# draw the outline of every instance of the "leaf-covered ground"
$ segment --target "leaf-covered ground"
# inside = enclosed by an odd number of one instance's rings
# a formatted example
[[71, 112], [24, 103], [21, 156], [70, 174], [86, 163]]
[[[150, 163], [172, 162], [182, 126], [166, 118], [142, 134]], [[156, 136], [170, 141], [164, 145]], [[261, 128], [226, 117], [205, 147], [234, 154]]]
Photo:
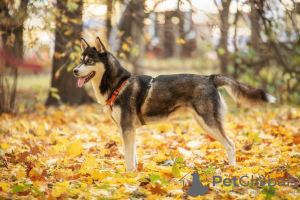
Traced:
[[[108, 117], [102, 113], [100, 105], [81, 106], [77, 107], [62, 106], [58, 108], [45, 108], [42, 104], [38, 104], [36, 112], [16, 115], [4, 114], [0, 115], [0, 199], [10, 198], [15, 199], [115, 199], [182, 199], [183, 194], [181, 177], [192, 171], [198, 171], [202, 184], [210, 187], [209, 191], [205, 196], [189, 197], [191, 199], [300, 199], [300, 109], [286, 107], [243, 110], [244, 109], [232, 109], [227, 113], [226, 124], [226, 132], [236, 144], [237, 168], [228, 167], [227, 156], [225, 151], [219, 143], [206, 136], [202, 130], [195, 124], [192, 118], [178, 118], [168, 123], [164, 123], [153, 126], [146, 126], [138, 130], [137, 134], [138, 172], [126, 173], [122, 145], [121, 136], [118, 129]], [[220, 176], [224, 179], [244, 176], [250, 176], [242, 179], [243, 184], [251, 181], [251, 177], [264, 179], [266, 183], [271, 178], [277, 181], [284, 180], [286, 186], [263, 186], [256, 181], [250, 186], [235, 185], [227, 186], [222, 182], [213, 187], [213, 176]], [[184, 178], [186, 192], [191, 185], [191, 174]], [[291, 179], [298, 183], [292, 185]]]

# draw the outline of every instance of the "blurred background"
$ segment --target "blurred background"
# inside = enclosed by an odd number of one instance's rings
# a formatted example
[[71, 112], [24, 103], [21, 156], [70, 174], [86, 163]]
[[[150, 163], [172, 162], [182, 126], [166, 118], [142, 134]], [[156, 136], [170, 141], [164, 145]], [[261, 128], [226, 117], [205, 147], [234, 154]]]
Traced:
[[56, 0], [52, 1], [42, 0], [0, 0], [0, 113], [7, 112], [32, 112], [39, 104], [54, 105], [66, 104], [75, 105], [94, 102], [94, 95], [89, 84], [83, 88], [77, 88], [77, 80], [72, 73], [72, 69], [78, 64], [81, 53], [79, 38], [83, 37], [93, 47], [95, 39], [98, 35], [109, 51], [113, 53], [120, 61], [123, 66], [135, 75], [144, 74], [155, 76], [160, 74], [191, 73], [207, 75], [219, 73], [228, 75], [242, 82], [267, 90], [277, 98], [278, 102], [299, 106], [300, 100], [300, 0], [136, 0]]

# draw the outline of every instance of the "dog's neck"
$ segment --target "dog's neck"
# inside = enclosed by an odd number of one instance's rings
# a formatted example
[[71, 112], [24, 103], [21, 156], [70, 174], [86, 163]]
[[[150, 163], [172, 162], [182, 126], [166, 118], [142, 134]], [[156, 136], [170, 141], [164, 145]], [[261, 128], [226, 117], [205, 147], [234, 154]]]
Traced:
[[103, 75], [105, 71], [104, 65], [101, 63], [98, 65], [103, 65], [98, 67], [99, 70], [97, 70], [95, 76], [91, 81], [92, 86], [98, 103], [102, 105], [105, 105], [107, 97], [107, 93], [101, 94], [99, 87], [101, 83]]
[[96, 97], [99, 104], [104, 105], [105, 105], [107, 101], [120, 84], [125, 80], [123, 79], [129, 78], [131, 75], [127, 70], [123, 68], [120, 64], [114, 57], [114, 56], [109, 53], [108, 58], [108, 62], [104, 64], [101, 65], [104, 65], [98, 68], [101, 69], [97, 71], [95, 76], [91, 81], [94, 92]]

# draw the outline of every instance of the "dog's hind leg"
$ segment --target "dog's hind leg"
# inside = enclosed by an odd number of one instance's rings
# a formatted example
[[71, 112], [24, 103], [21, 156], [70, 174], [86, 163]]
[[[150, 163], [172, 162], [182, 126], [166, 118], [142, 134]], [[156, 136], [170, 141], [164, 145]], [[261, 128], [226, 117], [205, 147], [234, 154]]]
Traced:
[[208, 106], [212, 106], [212, 108], [213, 112], [209, 113], [205, 113], [198, 110], [197, 111], [197, 106], [195, 106], [195, 110], [194, 117], [197, 122], [202, 129], [210, 136], [221, 143], [224, 147], [226, 150], [228, 155], [229, 165], [233, 166], [236, 165], [236, 160], [235, 145], [233, 141], [226, 135], [223, 124], [224, 119], [226, 110], [226, 105], [223, 100], [221, 96], [219, 100], [214, 103], [213, 103]]
[[213, 125], [208, 125], [208, 124], [204, 122], [203, 118], [199, 116], [195, 116], [195, 118], [200, 127], [210, 136], [221, 143], [223, 145], [227, 152], [229, 161], [229, 165], [236, 165], [236, 158], [235, 149], [235, 145], [231, 139], [226, 135], [222, 125], [221, 124], [212, 126]]
[[125, 157], [126, 169], [127, 172], [134, 171], [137, 169], [137, 163], [136, 144], [136, 132], [135, 128], [131, 128], [125, 127], [127, 128], [122, 128], [122, 134]]

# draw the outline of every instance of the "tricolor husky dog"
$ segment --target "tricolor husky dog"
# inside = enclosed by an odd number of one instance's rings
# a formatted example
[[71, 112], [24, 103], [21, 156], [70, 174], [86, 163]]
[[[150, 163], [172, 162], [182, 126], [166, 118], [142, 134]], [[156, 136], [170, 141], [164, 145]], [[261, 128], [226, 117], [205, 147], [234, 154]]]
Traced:
[[206, 76], [191, 74], [161, 75], [155, 78], [146, 75], [132, 76], [127, 70], [123, 68], [115, 57], [107, 50], [97, 36], [95, 43], [95, 47], [91, 47], [84, 39], [81, 39], [81, 45], [82, 51], [81, 62], [73, 71], [74, 75], [79, 78], [78, 83], [78, 87], [82, 87], [86, 82], [91, 82], [98, 102], [105, 106], [104, 110], [120, 128], [123, 140], [126, 166], [127, 171], [137, 170], [136, 137], [135, 129], [145, 124], [150, 124], [162, 122], [179, 113], [188, 113], [192, 114], [199, 125], [207, 134], [221, 143], [227, 151], [229, 161], [229, 165], [236, 165], [235, 144], [226, 134], [224, 130], [224, 118], [227, 107], [217, 88], [224, 87], [232, 97], [243, 105], [255, 105], [275, 102], [275, 98], [263, 90], [254, 88], [239, 82], [229, 77], [222, 75], [214, 75]]

